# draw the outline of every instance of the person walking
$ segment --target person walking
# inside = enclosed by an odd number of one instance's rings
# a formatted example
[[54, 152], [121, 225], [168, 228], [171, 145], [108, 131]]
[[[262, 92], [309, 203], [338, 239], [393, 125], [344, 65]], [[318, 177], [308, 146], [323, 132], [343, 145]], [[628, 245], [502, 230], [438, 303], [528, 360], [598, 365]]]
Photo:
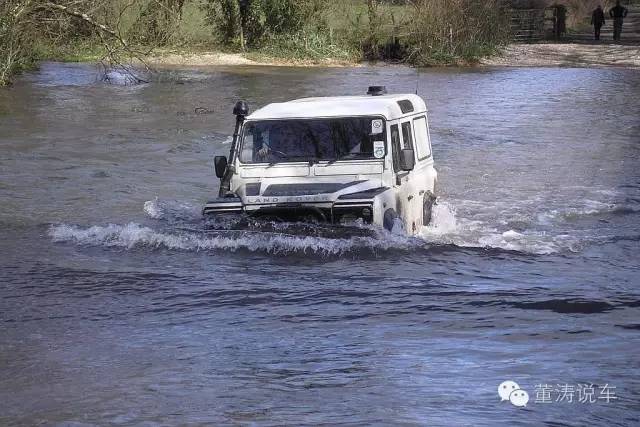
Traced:
[[605, 16], [601, 5], [598, 5], [596, 9], [592, 13], [591, 23], [594, 27], [595, 41], [600, 40], [600, 34], [602, 26], [605, 24]]
[[615, 6], [609, 10], [610, 17], [614, 19], [614, 41], [619, 41], [621, 37], [621, 33], [623, 24], [623, 19], [627, 16], [628, 10], [620, 4], [620, 0], [616, 0], [616, 6]]

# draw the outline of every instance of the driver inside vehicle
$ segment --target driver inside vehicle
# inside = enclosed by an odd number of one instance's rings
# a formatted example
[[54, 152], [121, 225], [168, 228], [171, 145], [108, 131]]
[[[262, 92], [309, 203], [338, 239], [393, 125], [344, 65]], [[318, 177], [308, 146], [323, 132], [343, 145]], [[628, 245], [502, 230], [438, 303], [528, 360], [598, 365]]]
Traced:
[[309, 132], [305, 132], [304, 126], [296, 126], [289, 123], [288, 125], [282, 124], [274, 124], [267, 130], [261, 133], [260, 137], [261, 147], [256, 151], [255, 156], [256, 160], [260, 162], [274, 162], [279, 160], [294, 159], [319, 159], [323, 157], [317, 138]]

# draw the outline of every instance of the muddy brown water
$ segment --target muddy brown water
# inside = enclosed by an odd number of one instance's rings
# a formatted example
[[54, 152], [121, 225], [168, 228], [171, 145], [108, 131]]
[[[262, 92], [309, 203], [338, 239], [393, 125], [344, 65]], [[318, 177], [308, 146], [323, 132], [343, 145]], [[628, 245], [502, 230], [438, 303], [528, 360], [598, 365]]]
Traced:
[[[634, 425], [640, 422], [640, 268], [640, 72], [626, 69], [497, 68], [412, 70], [396, 67], [305, 69], [258, 67], [164, 69], [152, 83], [133, 87], [100, 83], [93, 65], [47, 63], [0, 92], [0, 425], [317, 425], [322, 424], [497, 425]], [[232, 105], [244, 98], [252, 108], [297, 97], [364, 93], [368, 84], [385, 84], [390, 91], [422, 94], [430, 108], [434, 156], [440, 175], [435, 223], [413, 238], [391, 235], [321, 237], [293, 235], [284, 230], [238, 233], [210, 232], [199, 215], [202, 204], [218, 191], [211, 158], [227, 152], [233, 127]], [[531, 397], [525, 409], [500, 400], [497, 387], [503, 380], [515, 380]], [[575, 388], [572, 403], [559, 395], [564, 384]], [[596, 401], [578, 401], [592, 384]], [[616, 399], [603, 399], [604, 385], [613, 386]], [[550, 404], [539, 390], [550, 385]]]

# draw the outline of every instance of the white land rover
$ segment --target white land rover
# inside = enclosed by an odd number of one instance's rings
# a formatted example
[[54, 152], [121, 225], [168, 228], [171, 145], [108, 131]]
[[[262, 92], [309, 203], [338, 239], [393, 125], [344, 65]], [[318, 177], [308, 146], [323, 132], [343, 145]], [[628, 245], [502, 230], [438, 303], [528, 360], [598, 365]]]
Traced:
[[218, 198], [205, 204], [204, 215], [221, 215], [240, 213], [253, 217], [284, 221], [307, 221], [334, 224], [350, 224], [358, 221], [391, 229], [400, 226], [409, 234], [414, 234], [430, 221], [437, 178], [431, 148], [426, 107], [420, 96], [409, 94], [387, 95], [384, 86], [371, 86], [365, 96], [307, 98], [267, 105], [248, 116], [247, 104], [240, 100], [233, 109], [237, 119], [228, 161], [225, 156], [215, 156], [215, 173], [221, 180]]

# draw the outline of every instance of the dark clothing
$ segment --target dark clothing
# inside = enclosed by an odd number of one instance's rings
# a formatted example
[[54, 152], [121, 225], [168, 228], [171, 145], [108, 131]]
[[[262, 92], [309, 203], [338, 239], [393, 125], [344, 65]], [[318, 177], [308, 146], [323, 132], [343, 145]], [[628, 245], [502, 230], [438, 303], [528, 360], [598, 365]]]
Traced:
[[623, 24], [623, 18], [614, 18], [614, 29], [613, 38], [615, 41], [619, 41], [621, 37], [622, 28]]
[[598, 8], [593, 11], [592, 16], [591, 23], [596, 27], [602, 27], [605, 23], [605, 18], [603, 10], [600, 8]]
[[594, 26], [595, 40], [600, 40], [600, 31], [602, 27], [605, 23], [605, 17], [602, 8], [598, 7], [593, 11], [592, 16], [591, 22]]
[[615, 41], [619, 41], [620, 39], [623, 23], [623, 19], [627, 16], [628, 10], [621, 5], [617, 5], [610, 9], [609, 13], [612, 18], [614, 18], [614, 32], [613, 37]]
[[624, 7], [620, 5], [617, 5], [612, 8], [611, 8], [609, 13], [611, 18], [623, 18], [627, 16], [628, 10]]

